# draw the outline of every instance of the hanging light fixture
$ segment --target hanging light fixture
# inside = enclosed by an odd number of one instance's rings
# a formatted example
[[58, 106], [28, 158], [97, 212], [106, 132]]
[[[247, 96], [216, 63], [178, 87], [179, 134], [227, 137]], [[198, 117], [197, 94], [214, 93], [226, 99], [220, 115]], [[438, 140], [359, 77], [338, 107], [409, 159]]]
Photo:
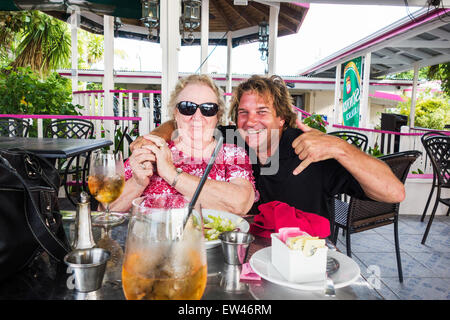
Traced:
[[261, 60], [263, 60], [263, 61], [267, 60], [268, 54], [268, 46], [269, 30], [269, 26], [267, 22], [265, 21], [261, 21], [263, 22], [259, 23], [258, 31], [259, 49], [260, 53], [261, 51]]
[[120, 18], [121, 17], [114, 17], [114, 36], [117, 37], [118, 35], [118, 31], [122, 26], [122, 22]]
[[[201, 22], [201, 0], [183, 0], [182, 7], [182, 14], [180, 20], [180, 27], [183, 37], [182, 35], [183, 42], [191, 44], [194, 40], [193, 31], [199, 27]], [[185, 36], [185, 32], [189, 32], [187, 39]]]
[[159, 26], [159, 0], [141, 0], [142, 10], [142, 16], [141, 20], [146, 27], [148, 28], [149, 32], [148, 38], [152, 37], [152, 31]]

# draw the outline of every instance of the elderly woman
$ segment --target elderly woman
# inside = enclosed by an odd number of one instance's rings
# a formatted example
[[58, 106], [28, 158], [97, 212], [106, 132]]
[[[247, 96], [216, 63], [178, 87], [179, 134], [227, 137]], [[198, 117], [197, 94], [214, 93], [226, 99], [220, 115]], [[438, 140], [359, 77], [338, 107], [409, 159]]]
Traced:
[[[142, 195], [165, 194], [181, 194], [191, 199], [216, 145], [214, 137], [214, 130], [224, 112], [224, 104], [221, 91], [207, 75], [193, 75], [180, 80], [170, 98], [169, 109], [176, 123], [178, 136], [167, 143], [160, 137], [154, 135], [150, 137], [154, 143], [135, 150], [125, 164], [125, 174], [126, 182], [121, 197], [111, 204], [111, 210], [118, 211], [127, 211], [131, 206], [132, 200]], [[234, 145], [223, 144], [200, 195], [198, 200], [204, 208], [226, 211], [236, 214], [243, 215], [249, 211], [255, 199], [254, 179], [249, 158], [243, 149]]]

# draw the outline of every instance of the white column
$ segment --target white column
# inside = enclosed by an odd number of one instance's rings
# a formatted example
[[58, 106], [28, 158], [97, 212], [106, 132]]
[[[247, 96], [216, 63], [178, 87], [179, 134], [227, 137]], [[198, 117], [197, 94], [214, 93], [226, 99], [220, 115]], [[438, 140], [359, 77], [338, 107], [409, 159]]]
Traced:
[[71, 69], [72, 77], [72, 91], [78, 91], [78, 55], [77, 36], [78, 26], [79, 28], [80, 15], [78, 10], [73, 10], [71, 13], [70, 23], [71, 31]]
[[161, 118], [162, 122], [168, 121], [168, 112], [167, 105], [169, 101], [171, 92], [175, 87], [178, 80], [178, 53], [180, 49], [180, 44], [179, 21], [181, 10], [180, 1], [161, 1], [160, 4], [161, 15], [160, 24], [160, 40], [162, 51], [162, 68], [161, 91], [161, 102], [162, 106], [161, 111]]
[[269, 27], [268, 60], [268, 75], [272, 75], [276, 73], [276, 52], [277, 46], [278, 26], [279, 4], [272, 4], [272, 2], [270, 6]]
[[415, 114], [416, 98], [417, 88], [418, 77], [419, 67], [417, 63], [415, 63], [414, 66], [414, 70], [413, 85], [411, 98], [410, 117], [410, 121], [409, 126], [410, 128], [414, 128]]
[[332, 125], [335, 124], [339, 124], [339, 122], [341, 111], [340, 98], [341, 100], [341, 84], [340, 86], [341, 78], [341, 64], [338, 64], [336, 67], [335, 86], [333, 114], [331, 118], [330, 116], [330, 120], [331, 126], [327, 129], [332, 129]]
[[207, 60], [208, 54], [209, 30], [209, 0], [202, 0], [201, 9], [201, 59], [200, 64], [201, 62], [200, 74], [208, 74], [208, 64]]
[[370, 75], [371, 55], [371, 51], [365, 55], [364, 60], [364, 71], [362, 89], [362, 94], [360, 102], [360, 108], [361, 106], [360, 115], [361, 117], [359, 127], [363, 128], [367, 128], [368, 124], [369, 112], [368, 97], [369, 99]]
[[[232, 32], [228, 30], [227, 39], [227, 63], [226, 84], [226, 90], [227, 94], [232, 92]], [[226, 104], [225, 119], [226, 123], [224, 124], [228, 124], [229, 116], [229, 111], [231, 99], [231, 96], [226, 96]]]
[[[103, 115], [108, 116], [113, 116], [113, 94], [109, 91], [114, 89], [114, 21], [114, 17], [106, 15], [104, 15], [104, 69], [103, 88], [104, 92]], [[113, 121], [104, 121], [105, 137], [111, 140], [114, 140], [114, 132]]]

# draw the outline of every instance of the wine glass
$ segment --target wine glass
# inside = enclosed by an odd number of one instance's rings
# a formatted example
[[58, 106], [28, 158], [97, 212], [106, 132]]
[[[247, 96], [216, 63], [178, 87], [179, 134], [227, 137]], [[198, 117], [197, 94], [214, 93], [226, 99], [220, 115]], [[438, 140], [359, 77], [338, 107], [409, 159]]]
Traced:
[[122, 286], [126, 299], [131, 300], [197, 300], [201, 298], [206, 287], [207, 275], [207, 268], [206, 249], [203, 234], [203, 221], [200, 204], [196, 205], [185, 226], [184, 221], [188, 212], [188, 202], [182, 195], [162, 195], [146, 196], [135, 199], [132, 203], [132, 214], [129, 222], [122, 273]]
[[110, 203], [116, 200], [122, 193], [124, 186], [124, 168], [121, 151], [114, 153], [110, 151], [96, 151], [91, 155], [90, 170], [88, 180], [88, 185], [90, 193], [94, 196], [97, 201], [100, 202], [105, 209], [102, 213], [93, 219], [93, 226], [114, 226], [120, 224], [125, 220], [125, 216], [112, 214], [109, 208]]

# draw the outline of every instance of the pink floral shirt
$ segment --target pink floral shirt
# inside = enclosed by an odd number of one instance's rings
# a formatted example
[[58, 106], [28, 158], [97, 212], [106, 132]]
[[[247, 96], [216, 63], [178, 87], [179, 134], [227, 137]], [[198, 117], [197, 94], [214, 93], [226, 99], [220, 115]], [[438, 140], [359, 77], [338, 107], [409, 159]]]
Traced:
[[[234, 178], [242, 178], [250, 181], [255, 192], [255, 203], [259, 198], [259, 194], [256, 190], [254, 177], [252, 173], [252, 167], [248, 156], [244, 149], [232, 144], [223, 144], [223, 145], [209, 174], [207, 179], [230, 182]], [[173, 141], [169, 141], [168, 146], [172, 153], [172, 157], [175, 167], [180, 168], [185, 172], [191, 175], [201, 177], [207, 167], [208, 161], [196, 159], [186, 155], [182, 151], [178, 150]], [[179, 194], [179, 192], [156, 173], [151, 177], [148, 185], [142, 195], [169, 194]], [[124, 165], [125, 167], [125, 180], [131, 179], [133, 173], [128, 160], [126, 160]]]

